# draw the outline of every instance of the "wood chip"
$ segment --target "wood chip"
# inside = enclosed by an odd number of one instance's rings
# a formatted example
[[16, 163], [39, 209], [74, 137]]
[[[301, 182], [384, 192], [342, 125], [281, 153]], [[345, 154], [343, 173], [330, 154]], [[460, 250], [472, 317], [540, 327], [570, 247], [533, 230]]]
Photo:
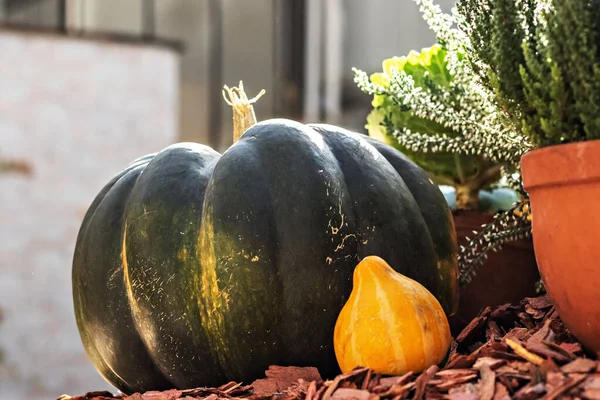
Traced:
[[520, 321], [527, 329], [532, 330], [535, 328], [535, 323], [528, 314], [524, 312], [521, 312], [517, 314]]
[[523, 345], [527, 350], [540, 356], [545, 359], [552, 358], [556, 362], [560, 364], [564, 364], [569, 362], [573, 359], [566, 355], [561, 352], [556, 351], [543, 342], [529, 341], [523, 344]]
[[537, 399], [543, 396], [546, 392], [545, 385], [542, 383], [537, 383], [535, 384], [529, 384], [525, 386], [520, 389], [513, 395], [513, 399], [518, 400], [530, 400]]
[[429, 367], [426, 371], [417, 378], [415, 383], [416, 387], [416, 390], [414, 398], [418, 400], [422, 399], [425, 393], [425, 389], [428, 382], [430, 380], [434, 377], [439, 368], [435, 365]]
[[548, 374], [552, 372], [558, 372], [561, 370], [560, 369], [556, 363], [552, 358], [549, 358], [545, 359], [540, 367], [541, 371], [545, 374]]
[[493, 358], [491, 357], [482, 357], [478, 359], [477, 360], [472, 368], [480, 370], [484, 366], [486, 366], [493, 370], [502, 366], [506, 364], [506, 360]]
[[540, 309], [547, 309], [553, 306], [549, 296], [547, 295], [537, 297], [533, 298], [526, 298], [525, 300], [534, 308], [539, 310]]
[[350, 399], [361, 400], [368, 400], [371, 396], [370, 392], [365, 390], [345, 388], [341, 388], [336, 390], [333, 394], [332, 399], [347, 399], [352, 400]]
[[535, 331], [535, 333], [528, 338], [527, 341], [532, 341], [541, 342], [548, 339], [553, 333], [551, 329], [552, 319], [551, 321], [550, 319], [545, 321], [541, 328]]
[[564, 374], [560, 372], [551, 372], [547, 374], [546, 375], [546, 383], [547, 389], [548, 391], [552, 391], [561, 386], [567, 381], [567, 376]]
[[573, 388], [578, 384], [584, 380], [587, 376], [584, 375], [580, 376], [571, 378], [566, 382], [562, 385], [557, 388], [547, 395], [546, 400], [552, 400], [560, 397], [561, 395], [566, 393]]
[[495, 387], [495, 391], [494, 395], [493, 400], [510, 400], [510, 395], [508, 391], [504, 385], [499, 382], [496, 382]]
[[394, 399], [403, 397], [410, 391], [414, 389], [416, 385], [415, 382], [411, 382], [404, 385], [397, 385], [393, 387], [387, 392], [381, 394], [381, 397], [387, 397], [389, 396], [394, 398]]
[[447, 391], [452, 388], [466, 382], [475, 381], [477, 380], [478, 375], [476, 372], [472, 374], [453, 377], [448, 377], [441, 381], [429, 382], [435, 386], [438, 391]]
[[512, 340], [526, 341], [532, 336], [531, 331], [526, 328], [518, 327], [510, 330], [504, 337], [507, 338], [514, 339]]
[[581, 396], [583, 399], [594, 400], [600, 400], [600, 389], [584, 389], [582, 393], [581, 392]]
[[485, 328], [485, 325], [491, 312], [492, 311], [490, 307], [487, 307], [460, 332], [456, 339], [457, 344], [460, 346], [465, 346], [474, 342], [474, 338], [480, 335], [481, 331]]
[[467, 391], [458, 391], [456, 392], [451, 393], [453, 394], [449, 394], [448, 399], [453, 400], [478, 400], [479, 396], [475, 393], [474, 393]]
[[525, 312], [535, 319], [539, 319], [543, 318], [546, 314], [542, 309], [538, 309], [533, 307], [531, 304], [527, 304], [526, 306], [525, 304]]
[[486, 337], [487, 341], [493, 341], [501, 338], [505, 335], [495, 321], [491, 320], [493, 321], [488, 321], [486, 331]]
[[491, 400], [494, 398], [495, 390], [495, 374], [488, 364], [483, 364], [480, 368], [480, 372], [481, 378], [479, 382], [479, 394], [481, 400]]
[[445, 368], [452, 369], [458, 369], [469, 368], [473, 366], [477, 358], [473, 355], [457, 355], [451, 358]]
[[312, 381], [309, 385], [308, 389], [306, 393], [306, 400], [310, 400], [314, 399], [317, 392], [317, 385], [316, 381]]
[[564, 349], [560, 346], [553, 342], [550, 342], [546, 340], [545, 340], [541, 343], [543, 343], [547, 346], [554, 351], [561, 354], [566, 357], [569, 361], [577, 359], [576, 358], [576, 356], [572, 353], [571, 353]]
[[579, 343], [562, 343], [558, 345], [558, 346], [569, 353], [575, 355], [580, 354], [583, 352], [582, 345]]
[[579, 358], [561, 367], [561, 371], [566, 374], [575, 373], [586, 373], [591, 371], [595, 369], [598, 364], [596, 361], [589, 359]]
[[583, 384], [582, 387], [586, 389], [596, 389], [600, 390], [600, 374], [594, 373], [593, 373], [589, 375], [588, 376], [586, 380]]
[[305, 381], [315, 381], [320, 382], [322, 379], [317, 369], [313, 367], [306, 367], [302, 368], [298, 367], [293, 367], [271, 366], [265, 373], [266, 377], [255, 381], [251, 384], [255, 397], [267, 397], [275, 393], [282, 393], [294, 385], [297, 384], [299, 379], [303, 379]]
[[409, 372], [401, 376], [383, 378], [379, 379], [379, 384], [372, 389], [372, 392], [379, 394], [383, 397], [390, 396], [396, 396], [402, 393], [407, 390], [406, 385], [410, 380], [413, 376], [413, 372]]

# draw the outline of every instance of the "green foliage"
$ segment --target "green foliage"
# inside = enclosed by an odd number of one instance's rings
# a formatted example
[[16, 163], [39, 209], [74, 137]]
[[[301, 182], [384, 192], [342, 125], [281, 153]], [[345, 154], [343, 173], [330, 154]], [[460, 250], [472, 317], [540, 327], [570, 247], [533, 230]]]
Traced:
[[[461, 285], [468, 284], [478, 268], [485, 260], [489, 251], [497, 251], [504, 243], [527, 237], [532, 233], [527, 200], [518, 171], [521, 156], [533, 147], [530, 137], [523, 134], [521, 118], [532, 118], [525, 96], [544, 96], [546, 87], [540, 87], [537, 79], [527, 86], [521, 68], [527, 57], [533, 58], [540, 66], [536, 76], [548, 78], [551, 74], [544, 70], [544, 58], [534, 51], [528, 53], [522, 50], [523, 46], [537, 46], [536, 33], [527, 28], [527, 23], [534, 20], [533, 5], [538, 0], [517, 0], [517, 7], [508, 0], [466, 0], [462, 2], [462, 14], [453, 8], [452, 14], [446, 14], [431, 0], [414, 0], [419, 6], [425, 20], [436, 35], [437, 44], [418, 53], [413, 51], [406, 57], [396, 57], [383, 62], [383, 72], [368, 76], [365, 72], [355, 69], [355, 82], [362, 91], [373, 96], [373, 109], [366, 122], [370, 134], [396, 146], [405, 151], [426, 169], [446, 178], [455, 186], [457, 195], [466, 188], [477, 195], [483, 187], [501, 177], [504, 183], [518, 191], [523, 200], [515, 203], [510, 210], [499, 213], [493, 223], [485, 226], [460, 252]], [[510, 57], [504, 58], [492, 49], [491, 42], [497, 47], [510, 48]], [[464, 160], [477, 171], [473, 174], [465, 174], [465, 170], [457, 160]], [[553, 95], [558, 99], [565, 96], [557, 89]], [[563, 112], [559, 108], [554, 113]]]
[[[565, 143], [600, 139], [600, 0], [458, 0], [456, 12], [457, 29], [465, 34], [465, 58], [494, 103], [502, 112], [506, 125], [528, 138], [534, 148]], [[461, 285], [467, 284], [490, 250], [498, 250], [503, 242], [532, 234], [528, 207], [517, 207], [513, 211], [502, 214], [492, 223], [484, 227], [461, 251], [459, 258], [461, 265]]]
[[428, 0], [416, 0], [430, 26], [436, 33], [438, 43], [419, 52], [411, 51], [406, 57], [393, 57], [382, 62], [382, 71], [368, 76], [365, 72], [355, 69], [355, 81], [361, 90], [373, 96], [373, 109], [367, 119], [366, 127], [370, 135], [397, 147], [430, 173], [436, 183], [455, 186], [459, 197], [458, 208], [477, 208], [477, 195], [480, 190], [496, 185], [501, 177], [515, 172], [521, 156], [528, 147], [527, 142], [506, 125], [502, 115], [488, 98], [490, 94], [478, 81], [478, 77], [465, 58], [466, 37], [454, 28], [454, 17], [443, 14], [440, 9]]
[[501, 109], [510, 123], [538, 147], [600, 138], [600, 0], [458, 0], [457, 9], [460, 14], [459, 27], [470, 39], [470, 46], [467, 57]]
[[[413, 112], [412, 100], [390, 94], [390, 86], [398, 82], [396, 72], [401, 71], [411, 77], [415, 90], [429, 91], [433, 93], [441, 89], [448, 90], [453, 77], [447, 67], [446, 50], [436, 44], [419, 52], [411, 51], [407, 56], [390, 58], [383, 61], [382, 72], [370, 75], [370, 82], [385, 90], [380, 94], [375, 93], [372, 101], [373, 109], [368, 116], [366, 125], [369, 135], [394, 146], [402, 151], [427, 171], [436, 183], [452, 185], [464, 184], [476, 178], [479, 173], [496, 165], [477, 154], [460, 154], [450, 151], [441, 151], [435, 147], [435, 138], [445, 135], [452, 138], [460, 137], [460, 132], [435, 119]], [[499, 171], [490, 179], [480, 184], [481, 188], [488, 186], [499, 179]], [[423, 137], [414, 135], [422, 132], [427, 134]]]
[[459, 285], [464, 286], [470, 283], [476, 274], [477, 270], [486, 260], [490, 251], [499, 251], [505, 243], [512, 242], [531, 236], [531, 222], [528, 202], [522, 202], [517, 204], [510, 210], [498, 213], [495, 216], [494, 221], [482, 227], [481, 231], [477, 232], [474, 238], [470, 240], [468, 245], [462, 248], [459, 259], [460, 265], [460, 270]]

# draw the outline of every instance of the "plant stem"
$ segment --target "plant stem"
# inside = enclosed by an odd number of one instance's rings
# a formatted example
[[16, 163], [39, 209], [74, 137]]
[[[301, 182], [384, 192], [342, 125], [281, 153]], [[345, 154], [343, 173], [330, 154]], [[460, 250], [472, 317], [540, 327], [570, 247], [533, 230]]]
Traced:
[[461, 155], [454, 153], [453, 156], [456, 168], [456, 170], [460, 184], [464, 184], [465, 182], [465, 175], [464, 170], [461, 159]]
[[479, 186], [471, 184], [473, 182], [469, 182], [466, 184], [457, 184], [455, 188], [456, 194], [456, 208], [460, 210], [473, 210], [478, 208], [479, 198]]
[[224, 86], [223, 95], [225, 102], [233, 108], [233, 143], [236, 143], [247, 129], [257, 123], [257, 121], [252, 104], [256, 102], [265, 93], [264, 89], [259, 92], [260, 93], [251, 99], [248, 98], [244, 90], [242, 81], [241, 80], [238, 87], [229, 88], [227, 85]]
[[461, 183], [455, 184], [456, 196], [456, 208], [462, 210], [471, 210], [478, 209], [479, 203], [479, 192], [488, 185], [499, 180], [502, 173], [502, 165], [494, 165], [481, 171], [475, 176]]
[[492, 183], [497, 181], [501, 178], [502, 174], [502, 164], [496, 164], [484, 170], [478, 174], [474, 181], [476, 186], [481, 189], [487, 186]]

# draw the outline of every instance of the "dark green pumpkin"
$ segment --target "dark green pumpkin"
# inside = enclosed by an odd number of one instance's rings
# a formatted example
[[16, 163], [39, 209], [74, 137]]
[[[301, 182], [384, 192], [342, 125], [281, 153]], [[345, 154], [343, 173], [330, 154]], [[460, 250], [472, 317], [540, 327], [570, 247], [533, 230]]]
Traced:
[[103, 188], [87, 212], [77, 240], [73, 266], [73, 289], [76, 318], [85, 349], [98, 370], [110, 383], [126, 393], [154, 389], [219, 385], [230, 380], [249, 382], [262, 376], [269, 365], [316, 366], [326, 378], [339, 372], [333, 348], [333, 332], [337, 316], [351, 291], [353, 269], [365, 255], [379, 255], [399, 272], [424, 284], [439, 300], [448, 314], [457, 306], [456, 241], [451, 213], [441, 192], [413, 162], [393, 148], [368, 137], [328, 125], [305, 125], [288, 120], [274, 119], [255, 124], [222, 155], [202, 144], [180, 143], [133, 162]]

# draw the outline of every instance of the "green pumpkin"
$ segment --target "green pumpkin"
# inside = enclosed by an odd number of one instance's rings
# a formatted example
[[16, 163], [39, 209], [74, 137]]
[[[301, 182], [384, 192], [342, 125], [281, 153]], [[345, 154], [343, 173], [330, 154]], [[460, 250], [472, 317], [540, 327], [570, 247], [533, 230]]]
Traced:
[[132, 162], [100, 191], [85, 216], [76, 243], [73, 265], [73, 291], [76, 319], [84, 347], [95, 366], [106, 380], [125, 393], [175, 387], [184, 388], [219, 385], [230, 380], [247, 382], [263, 376], [269, 365], [316, 366], [325, 377], [340, 373], [333, 346], [333, 332], [338, 315], [351, 293], [353, 269], [366, 256], [377, 255], [385, 259], [396, 271], [421, 283], [436, 296], [449, 315], [457, 307], [457, 245], [451, 213], [440, 190], [427, 177], [426, 173], [398, 150], [366, 136], [328, 125], [306, 125], [286, 119], [272, 119], [252, 125], [223, 155], [202, 144], [180, 143]]

